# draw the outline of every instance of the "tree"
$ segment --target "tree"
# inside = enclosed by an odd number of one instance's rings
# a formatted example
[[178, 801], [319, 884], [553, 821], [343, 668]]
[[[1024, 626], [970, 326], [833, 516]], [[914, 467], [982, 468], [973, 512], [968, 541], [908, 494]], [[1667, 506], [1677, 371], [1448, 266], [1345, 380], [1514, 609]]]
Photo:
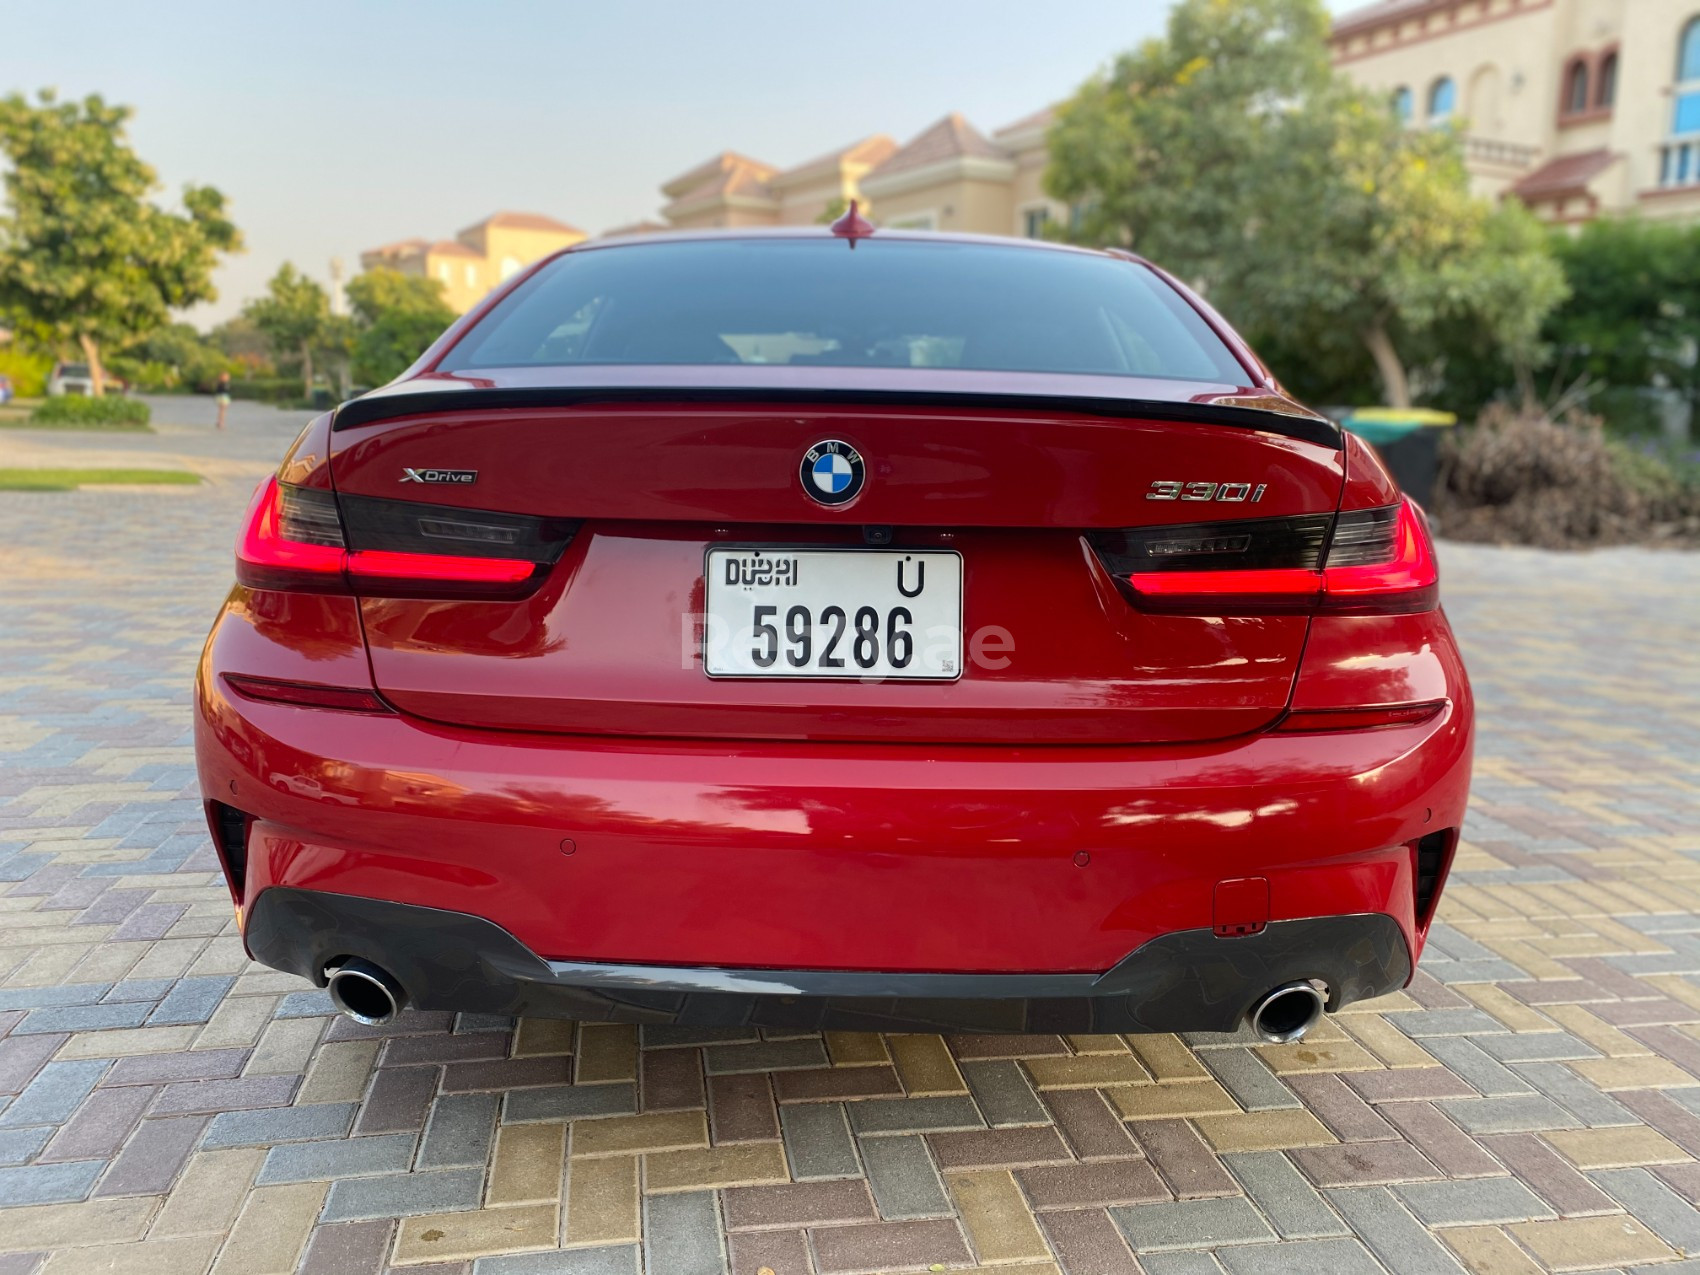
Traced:
[[1550, 317], [1546, 330], [1561, 372], [1619, 387], [1666, 386], [1695, 404], [1700, 402], [1700, 226], [1603, 219], [1588, 223], [1577, 237], [1559, 236], [1555, 244], [1571, 288], [1571, 298]]
[[392, 269], [381, 268], [364, 272], [349, 282], [347, 292], [357, 329], [353, 344], [352, 369], [355, 380], [364, 385], [380, 385], [398, 377], [457, 317], [444, 300], [442, 285], [437, 280], [403, 274]]
[[314, 353], [326, 344], [332, 321], [327, 293], [321, 286], [285, 261], [267, 284], [267, 295], [246, 303], [242, 312], [265, 337], [274, 354], [286, 353], [298, 359], [302, 377], [304, 397], [311, 397], [314, 389]]
[[1408, 406], [1412, 395], [1402, 347], [1444, 321], [1465, 318], [1480, 325], [1485, 339], [1515, 359], [1532, 355], [1543, 317], [1565, 294], [1562, 274], [1536, 221], [1515, 203], [1495, 207], [1470, 196], [1457, 137], [1448, 129], [1412, 130], [1402, 127], [1387, 103], [1350, 85], [1330, 64], [1325, 40], [1329, 19], [1319, 0], [1183, 0], [1171, 13], [1167, 35], [1119, 58], [1109, 73], [1087, 83], [1061, 113], [1051, 138], [1050, 193], [1081, 208], [1075, 239], [1132, 247], [1200, 286], [1223, 311], [1247, 329], [1279, 331], [1291, 342], [1327, 344], [1344, 330], [1373, 358], [1388, 403]]
[[157, 207], [148, 197], [159, 188], [155, 172], [132, 152], [124, 135], [130, 108], [109, 105], [93, 94], [79, 103], [58, 103], [52, 91], [43, 91], [36, 106], [16, 93], [0, 100], [0, 149], [12, 166], [5, 179], [8, 209], [0, 219], [0, 315], [39, 344], [57, 348], [76, 341], [89, 364], [94, 395], [104, 394], [103, 345], [126, 342], [167, 323], [171, 311], [216, 298], [210, 276], [220, 254], [240, 250], [240, 234], [225, 215], [225, 198], [211, 186], [184, 186], [181, 214]]

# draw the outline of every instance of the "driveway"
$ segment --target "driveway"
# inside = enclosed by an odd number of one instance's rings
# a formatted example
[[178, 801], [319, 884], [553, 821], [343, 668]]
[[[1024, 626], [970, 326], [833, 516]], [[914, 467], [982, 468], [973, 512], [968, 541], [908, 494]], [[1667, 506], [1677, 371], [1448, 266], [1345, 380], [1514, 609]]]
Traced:
[[0, 452], [147, 454], [216, 478], [204, 488], [0, 496], [0, 1271], [365, 1274], [390, 1269], [485, 1275], [684, 1275], [985, 1269], [1075, 1275], [1624, 1270], [1700, 1271], [1700, 1085], [1700, 556], [1617, 551], [1578, 556], [1443, 545], [1447, 597], [1476, 681], [1481, 720], [1474, 807], [1430, 950], [1410, 990], [1352, 1009], [1290, 1047], [1230, 1037], [951, 1037], [696, 1031], [413, 1013], [378, 1031], [333, 1017], [322, 992], [246, 962], [202, 821], [189, 746], [189, 685], [197, 649], [230, 576], [230, 545], [248, 493], [299, 423], [285, 414], [239, 415], [229, 436], [172, 404], [155, 437], [0, 435]]

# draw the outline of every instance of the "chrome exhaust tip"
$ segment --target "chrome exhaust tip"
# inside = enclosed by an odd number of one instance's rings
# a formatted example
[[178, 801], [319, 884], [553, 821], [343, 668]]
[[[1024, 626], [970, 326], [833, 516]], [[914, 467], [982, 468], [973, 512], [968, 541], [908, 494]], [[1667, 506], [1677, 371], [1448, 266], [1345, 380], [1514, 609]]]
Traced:
[[1260, 1038], [1270, 1043], [1292, 1043], [1301, 1040], [1322, 1016], [1325, 1004], [1323, 993], [1311, 982], [1299, 981], [1280, 986], [1268, 993], [1248, 1014], [1248, 1023]]
[[378, 966], [359, 958], [353, 958], [327, 969], [327, 990], [335, 1007], [347, 1017], [363, 1025], [376, 1026], [389, 1023], [406, 1004], [405, 992], [392, 976]]

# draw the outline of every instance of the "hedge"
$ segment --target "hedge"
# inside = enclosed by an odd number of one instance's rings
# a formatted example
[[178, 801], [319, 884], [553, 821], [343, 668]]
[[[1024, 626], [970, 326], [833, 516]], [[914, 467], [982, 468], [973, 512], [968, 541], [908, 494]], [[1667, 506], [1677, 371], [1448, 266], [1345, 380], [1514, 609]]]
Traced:
[[88, 428], [108, 427], [144, 429], [149, 427], [150, 411], [147, 404], [135, 399], [113, 395], [98, 397], [78, 395], [64, 395], [47, 399], [31, 413], [30, 422], [36, 424]]

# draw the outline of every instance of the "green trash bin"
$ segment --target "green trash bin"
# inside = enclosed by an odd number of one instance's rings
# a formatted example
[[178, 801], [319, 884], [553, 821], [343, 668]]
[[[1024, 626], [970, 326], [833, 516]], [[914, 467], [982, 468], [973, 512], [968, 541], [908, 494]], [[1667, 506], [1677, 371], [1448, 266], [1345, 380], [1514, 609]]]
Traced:
[[1456, 414], [1416, 408], [1368, 408], [1352, 410], [1339, 419], [1341, 426], [1371, 444], [1382, 457], [1401, 489], [1421, 505], [1427, 506], [1432, 501], [1438, 469], [1438, 444], [1441, 430], [1456, 425]]

